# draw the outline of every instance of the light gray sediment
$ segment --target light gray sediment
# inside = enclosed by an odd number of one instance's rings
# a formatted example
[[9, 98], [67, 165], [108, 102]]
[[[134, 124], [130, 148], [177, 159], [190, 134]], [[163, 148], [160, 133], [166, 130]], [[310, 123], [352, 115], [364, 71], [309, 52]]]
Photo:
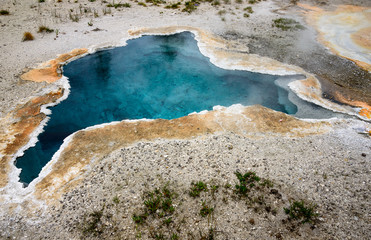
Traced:
[[[273, 137], [268, 136], [261, 139], [251, 139], [230, 133], [209, 135], [188, 140], [159, 140], [152, 142], [141, 142], [112, 153], [93, 168], [88, 170], [84, 179], [75, 189], [66, 194], [57, 206], [50, 207], [42, 218], [37, 217], [29, 218], [23, 217], [3, 216], [1, 220], [2, 238], [11, 237], [33, 239], [77, 239], [82, 238], [95, 239], [133, 239], [140, 231], [143, 240], [149, 238], [149, 232], [146, 227], [136, 228], [131, 216], [143, 209], [142, 197], [145, 190], [151, 190], [168, 182], [179, 194], [174, 221], [186, 220], [181, 226], [180, 239], [192, 239], [191, 234], [198, 237], [200, 232], [208, 232], [208, 220], [199, 216], [201, 200], [191, 198], [188, 194], [191, 182], [200, 180], [222, 186], [230, 182], [233, 188], [236, 181], [234, 171], [256, 171], [259, 176], [272, 180], [282, 195], [282, 201], [277, 199], [271, 202], [277, 209], [277, 215], [258, 210], [257, 212], [244, 201], [234, 197], [231, 188], [228, 194], [221, 188], [215, 200], [204, 196], [215, 205], [214, 222], [217, 239], [276, 239], [279, 235], [286, 239], [367, 239], [371, 237], [370, 210], [371, 183], [369, 178], [371, 166], [371, 146], [369, 137], [358, 133], [353, 129], [345, 129], [340, 125], [335, 131], [327, 134], [301, 138]], [[283, 211], [283, 207], [288, 207], [289, 200], [301, 199], [318, 204], [319, 220], [313, 225], [305, 224], [293, 229], [290, 224], [281, 222], [287, 218]], [[84, 218], [92, 212], [101, 210], [105, 204], [103, 213], [105, 228], [100, 236], [82, 234]], [[120, 201], [117, 205], [113, 200], [116, 195]], [[248, 222], [252, 217], [255, 221], [254, 226]]]

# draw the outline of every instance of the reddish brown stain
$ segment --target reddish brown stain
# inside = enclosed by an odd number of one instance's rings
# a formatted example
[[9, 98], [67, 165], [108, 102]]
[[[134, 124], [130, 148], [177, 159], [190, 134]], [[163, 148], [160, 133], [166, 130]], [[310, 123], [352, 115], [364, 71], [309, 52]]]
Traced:
[[4, 146], [4, 148], [0, 150], [0, 152], [3, 156], [0, 160], [0, 187], [5, 187], [8, 181], [8, 177], [7, 175], [9, 172], [10, 164], [9, 162], [14, 154], [23, 146], [29, 142], [31, 133], [35, 131], [42, 121], [45, 119], [46, 115], [40, 111], [42, 105], [54, 102], [58, 99], [63, 96], [63, 91], [61, 88], [59, 91], [50, 93], [39, 97], [34, 98], [25, 104], [18, 107], [12, 112], [7, 115], [6, 119], [11, 123], [5, 124], [8, 129], [0, 134], [0, 141]]
[[20, 77], [24, 80], [28, 80], [36, 82], [46, 82], [51, 83], [56, 81], [60, 79], [61, 77], [61, 73], [60, 68], [64, 62], [68, 61], [72, 58], [82, 55], [88, 52], [88, 49], [84, 48], [80, 49], [75, 49], [68, 53], [60, 55], [55, 59], [51, 60], [46, 63], [44, 63], [42, 68], [39, 68], [33, 69], [26, 73]]
[[52, 171], [48, 174], [36, 185], [34, 194], [37, 198], [49, 201], [53, 201], [62, 195], [66, 191], [72, 188], [79, 182], [74, 179], [81, 179], [81, 174], [85, 172], [85, 166], [89, 165], [94, 165], [93, 159], [98, 162], [105, 156], [116, 150], [139, 141], [152, 141], [159, 138], [172, 139], [187, 139], [209, 133], [222, 132], [233, 132], [237, 134], [254, 137], [259, 136], [264, 133], [270, 133], [263, 136], [276, 135], [294, 136], [299, 137], [314, 134], [319, 134], [328, 131], [329, 124], [325, 122], [317, 122], [315, 123], [305, 122], [280, 112], [277, 112], [260, 106], [244, 107], [241, 113], [235, 113], [221, 110], [213, 111], [203, 114], [192, 115], [172, 120], [164, 120], [160, 119], [151, 121], [125, 122], [125, 121], [100, 128], [80, 131], [76, 133], [71, 141], [63, 150], [58, 160], [52, 167]]

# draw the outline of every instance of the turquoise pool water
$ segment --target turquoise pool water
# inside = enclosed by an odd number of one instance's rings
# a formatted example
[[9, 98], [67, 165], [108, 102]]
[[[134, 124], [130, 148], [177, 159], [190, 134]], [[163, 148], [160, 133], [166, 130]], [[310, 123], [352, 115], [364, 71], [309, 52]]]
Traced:
[[74, 61], [64, 66], [64, 75], [68, 77], [71, 85], [71, 92], [67, 99], [51, 109], [52, 115], [43, 133], [39, 135], [39, 140], [35, 147], [28, 149], [23, 156], [17, 159], [16, 166], [22, 169], [20, 176], [20, 181], [27, 184], [37, 177], [42, 168], [59, 148], [64, 138], [76, 131], [97, 124], [126, 119], [157, 118], [172, 119], [184, 116], [196, 111], [210, 110], [217, 105], [228, 106], [238, 103], [245, 105], [260, 104], [269, 108], [287, 113], [294, 114], [297, 110], [296, 106], [287, 99], [288, 92], [274, 84], [278, 76], [241, 71], [235, 71], [222, 69], [215, 66], [204, 56], [200, 52], [193, 34], [187, 32], [168, 36], [144, 36], [137, 39], [129, 40], [127, 46], [97, 52]]

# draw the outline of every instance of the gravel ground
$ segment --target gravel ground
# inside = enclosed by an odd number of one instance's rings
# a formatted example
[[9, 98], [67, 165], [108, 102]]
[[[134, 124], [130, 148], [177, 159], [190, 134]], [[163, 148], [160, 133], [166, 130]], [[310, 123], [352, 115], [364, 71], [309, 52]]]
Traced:
[[[154, 238], [162, 232], [167, 240], [175, 233], [181, 239], [207, 239], [202, 237], [210, 236], [209, 229], [214, 229], [213, 236], [217, 239], [365, 239], [371, 238], [370, 225], [370, 160], [371, 152], [370, 137], [340, 127], [331, 133], [303, 138], [267, 137], [260, 139], [251, 139], [230, 133], [209, 135], [189, 140], [158, 140], [154, 142], [141, 142], [112, 153], [91, 169], [87, 170], [86, 176], [78, 187], [66, 194], [58, 204], [50, 208], [42, 218], [13, 218], [3, 217], [2, 222], [2, 237], [14, 237], [18, 239], [80, 239], [133, 239], [138, 236], [142, 239]], [[165, 186], [178, 194], [173, 200], [174, 213], [162, 218], [150, 215], [144, 224], [135, 224], [132, 218], [133, 214], [144, 213], [145, 207], [143, 203], [146, 192]], [[257, 175], [273, 182], [273, 187], [254, 188], [248, 194], [250, 198], [239, 196], [234, 190], [237, 182], [235, 172], [255, 171]], [[290, 202], [303, 200], [308, 204], [317, 204], [316, 211], [319, 215], [313, 222], [301, 224], [294, 220], [289, 220], [283, 209], [289, 207]], [[189, 194], [191, 182], [203, 181], [208, 184], [209, 192], [201, 192], [200, 198], [192, 198]], [[211, 217], [202, 217], [199, 212], [202, 207], [202, 201], [215, 209]], [[93, 229], [89, 228], [94, 221], [92, 213], [102, 213]], [[173, 220], [168, 226], [162, 222], [170, 216]], [[220, 187], [212, 194], [212, 185]], [[263, 200], [259, 202], [259, 196], [263, 196]]]

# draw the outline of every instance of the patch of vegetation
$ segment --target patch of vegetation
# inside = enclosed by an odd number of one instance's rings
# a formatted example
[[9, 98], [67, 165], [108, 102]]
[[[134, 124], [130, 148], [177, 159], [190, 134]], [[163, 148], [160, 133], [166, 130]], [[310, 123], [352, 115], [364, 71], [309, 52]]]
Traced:
[[23, 35], [22, 41], [30, 41], [34, 40], [34, 35], [33, 37], [32, 33], [28, 32], [25, 32]]
[[221, 4], [219, 0], [215, 0], [210, 4], [213, 6], [219, 6]]
[[44, 33], [42, 32], [50, 33], [54, 32], [54, 29], [51, 29], [43, 25], [41, 26], [39, 26], [38, 33]]
[[243, 16], [246, 18], [250, 17], [250, 15], [246, 13], [245, 12]]
[[220, 15], [221, 16], [226, 14], [226, 10], [220, 10], [219, 12], [218, 10], [218, 15]]
[[179, 2], [169, 5], [165, 6], [166, 9], [178, 9], [181, 4], [181, 2]]
[[0, 15], [9, 15], [10, 14], [8, 10], [0, 10]]
[[103, 213], [105, 206], [103, 206], [101, 210], [92, 212], [87, 216], [85, 216], [82, 227], [82, 230], [83, 234], [87, 235], [88, 234], [92, 234], [96, 236], [102, 234], [105, 228], [103, 223], [102, 222]]
[[102, 13], [103, 11], [103, 15], [111, 14], [111, 9], [109, 8], [103, 8]]
[[123, 3], [119, 2], [121, 3], [116, 3], [113, 1], [112, 3], [108, 4], [107, 3], [107, 7], [114, 7], [115, 9], [123, 7], [128, 8], [129, 8], [132, 6], [128, 3]]
[[133, 217], [133, 221], [137, 223], [143, 223], [145, 220], [149, 215], [156, 216], [160, 218], [171, 215], [175, 210], [175, 208], [173, 205], [173, 199], [176, 194], [169, 189], [167, 185], [166, 185], [160, 189], [158, 188], [151, 192], [146, 192], [144, 200], [145, 212], [141, 214], [134, 214]]
[[39, 3], [41, 3], [45, 2], [45, 0], [38, 0]]
[[249, 4], [253, 4], [263, 1], [261, 0], [249, 0], [248, 2]]
[[190, 0], [192, 1], [187, 1], [185, 2], [185, 6], [183, 10], [181, 11], [191, 13], [197, 9], [197, 8], [200, 4], [200, 2], [196, 0]]
[[263, 179], [263, 181], [259, 184], [264, 187], [272, 188], [274, 185], [272, 181], [268, 179]]
[[284, 18], [278, 18], [280, 19], [275, 19], [274, 18], [272, 27], [273, 26], [277, 28], [279, 28], [284, 31], [291, 30], [302, 30], [306, 28], [303, 26], [298, 22], [292, 19]]
[[219, 185], [211, 185], [210, 187], [212, 198], [215, 199], [215, 195], [218, 191], [219, 189]]
[[151, 3], [153, 5], [158, 6], [158, 5], [166, 3], [166, 1], [162, 0], [146, 0], [146, 3]]
[[119, 196], [115, 196], [112, 200], [115, 204], [119, 204], [120, 202], [119, 198], [117, 197]]
[[315, 211], [316, 206], [311, 204], [305, 204], [304, 201], [295, 201], [290, 204], [289, 208], [284, 208], [285, 214], [289, 215], [289, 219], [291, 219], [300, 220], [302, 224], [303, 223], [309, 222], [309, 223], [313, 222], [318, 215]]
[[69, 16], [70, 20], [73, 22], [79, 22], [80, 18], [78, 14], [76, 13], [77, 14], [72, 14], [70, 11]]
[[249, 171], [243, 175], [239, 172], [235, 172], [235, 174], [238, 179], [240, 184], [236, 184], [236, 189], [239, 194], [246, 196], [249, 191], [261, 180], [261, 178], [257, 176], [255, 172]]
[[133, 214], [132, 218], [135, 223], [138, 224], [143, 224], [147, 218], [148, 217], [148, 213], [143, 213], [141, 214]]
[[196, 197], [200, 197], [200, 193], [203, 191], [207, 192], [208, 191], [207, 184], [201, 181], [194, 183], [191, 184], [191, 188], [189, 192], [189, 194], [190, 196], [195, 198]]
[[[218, 228], [217, 220], [221, 218], [215, 215], [238, 204], [243, 207], [249, 212], [244, 218], [249, 226], [255, 225], [259, 227], [262, 217], [255, 214], [262, 214], [266, 218], [285, 213], [288, 217], [282, 220], [281, 216], [268, 221], [277, 221], [273, 224], [278, 224], [280, 229], [284, 229], [281, 234], [296, 234], [292, 232], [303, 223], [315, 221], [318, 215], [315, 211], [316, 207], [301, 201], [297, 201], [290, 203], [280, 194], [279, 190], [271, 188], [274, 184], [271, 180], [259, 177], [254, 171], [238, 172], [233, 173], [237, 177], [236, 189], [232, 188], [231, 184], [219, 182], [215, 180], [207, 181], [196, 180], [184, 189], [180, 190], [184, 194], [177, 194], [174, 186], [168, 183], [155, 187], [151, 190], [147, 190], [143, 193], [141, 205], [131, 216], [136, 232], [136, 238], [173, 239], [209, 239], [222, 238], [223, 230]], [[105, 207], [86, 215], [80, 228], [85, 238], [90, 238], [92, 235], [102, 237], [115, 232], [119, 225], [115, 225], [115, 220], [125, 216], [114, 216], [108, 215], [109, 212], [119, 212], [120, 195], [112, 195], [112, 202]], [[186, 227], [200, 222], [198, 230], [192, 232]], [[224, 205], [219, 208], [220, 204]]]
[[242, 10], [246, 11], [251, 14], [252, 13], [253, 13], [252, 7], [250, 6], [247, 7]]
[[241, 4], [243, 3], [243, 0], [235, 0], [236, 3]]
[[143, 2], [138, 2], [138, 5], [145, 7], [147, 7], [147, 5]]
[[95, 2], [97, 0], [89, 0], [89, 2]]
[[200, 214], [203, 218], [204, 217], [208, 216], [214, 212], [214, 208], [209, 206], [210, 205], [206, 204], [206, 202], [202, 202], [202, 208], [200, 210]]

